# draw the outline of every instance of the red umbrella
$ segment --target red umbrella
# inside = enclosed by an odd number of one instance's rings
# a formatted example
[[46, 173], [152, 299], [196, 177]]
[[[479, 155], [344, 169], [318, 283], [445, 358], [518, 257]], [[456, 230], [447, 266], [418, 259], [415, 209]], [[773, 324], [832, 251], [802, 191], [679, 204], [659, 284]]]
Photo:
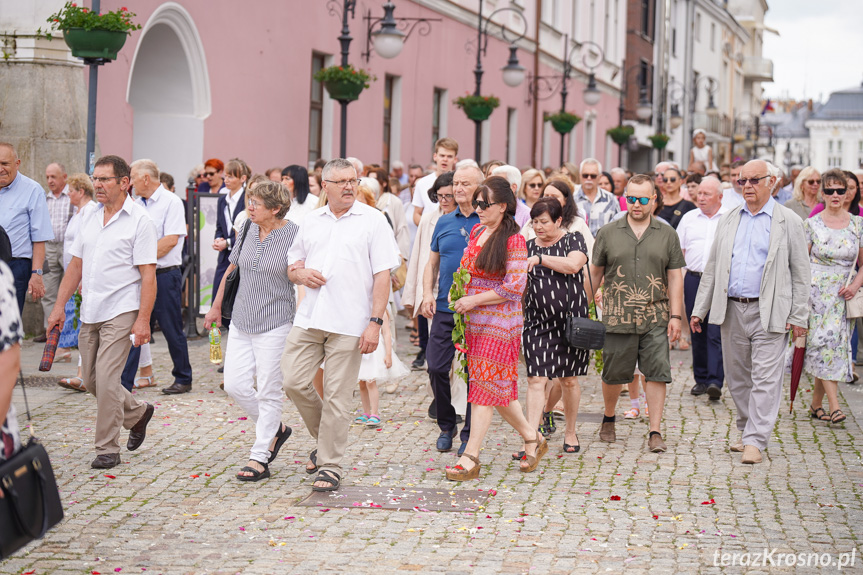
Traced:
[[791, 405], [788, 413], [793, 413], [793, 404], [798, 388], [802, 372], [804, 361], [804, 357], [806, 345], [806, 336], [804, 335], [794, 339], [794, 349], [791, 367], [790, 394]]

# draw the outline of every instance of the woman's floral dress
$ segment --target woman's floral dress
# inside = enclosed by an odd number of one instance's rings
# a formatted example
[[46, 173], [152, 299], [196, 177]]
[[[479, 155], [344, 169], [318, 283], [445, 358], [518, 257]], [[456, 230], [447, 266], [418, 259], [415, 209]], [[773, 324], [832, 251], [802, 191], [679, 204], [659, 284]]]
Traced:
[[846, 319], [845, 299], [838, 295], [839, 290], [847, 284], [851, 275], [855, 273], [855, 265], [863, 236], [863, 218], [851, 214], [849, 225], [843, 229], [831, 229], [822, 221], [821, 213], [804, 221], [804, 229], [810, 249], [811, 283], [809, 303], [810, 309], [808, 332], [804, 364], [804, 371], [813, 377], [830, 381], [849, 381], [852, 377], [852, 366], [850, 342], [852, 322]]
[[[0, 261], [0, 353], [4, 352], [23, 340], [23, 329], [18, 307], [13, 274], [6, 264]], [[0, 462], [5, 461], [21, 448], [21, 444], [15, 408], [11, 403], [4, 421], [0, 420]]]

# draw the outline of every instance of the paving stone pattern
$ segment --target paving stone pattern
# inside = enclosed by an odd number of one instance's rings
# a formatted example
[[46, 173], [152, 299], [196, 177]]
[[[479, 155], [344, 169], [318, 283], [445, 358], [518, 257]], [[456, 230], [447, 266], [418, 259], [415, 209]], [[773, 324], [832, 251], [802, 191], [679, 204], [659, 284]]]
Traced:
[[[491, 573], [648, 573], [790, 572], [788, 566], [722, 568], [715, 553], [753, 553], [774, 548], [780, 553], [844, 553], [857, 546], [855, 571], [862, 571], [863, 470], [861, 466], [860, 387], [843, 386], [847, 422], [832, 427], [808, 418], [809, 385], [802, 383], [793, 415], [788, 413], [787, 391], [773, 439], [761, 465], [743, 466], [727, 447], [738, 439], [732, 401], [726, 394], [718, 403], [689, 395], [692, 382], [688, 352], [672, 352], [674, 382], [670, 385], [664, 423], [667, 454], [646, 452], [647, 420], [623, 421], [629, 398], [620, 399], [616, 444], [600, 443], [596, 418], [578, 423], [581, 453], [562, 454], [562, 422], [537, 473], [522, 474], [509, 454], [522, 447], [515, 433], [496, 416], [480, 458], [483, 464], [480, 480], [458, 485], [445, 480], [444, 471], [457, 457], [434, 450], [438, 427], [426, 417], [425, 372], [413, 372], [395, 394], [381, 396], [381, 428], [352, 426], [344, 480], [345, 496], [299, 506], [311, 493], [312, 478], [303, 469], [313, 443], [289, 401], [283, 419], [295, 431], [272, 468], [273, 478], [259, 483], [240, 483], [234, 476], [247, 459], [254, 425], [219, 387], [221, 376], [209, 362], [206, 339], [190, 342], [195, 374], [194, 391], [180, 396], [165, 396], [153, 387], [137, 394], [157, 407], [144, 445], [134, 453], [122, 451], [122, 465], [103, 473], [91, 469], [95, 399], [56, 387], [30, 387], [36, 427], [51, 456], [67, 518], [53, 531], [0, 565], [0, 573], [66, 574], [99, 573], [391, 573], [400, 572]], [[413, 493], [424, 490], [478, 502], [476, 512], [437, 511], [413, 504], [406, 511], [372, 507], [364, 493]], [[596, 374], [583, 378], [581, 412], [597, 415], [603, 407]], [[170, 359], [159, 334], [154, 349], [156, 381], [170, 385]], [[41, 345], [24, 344], [24, 375], [36, 375]], [[408, 362], [414, 353], [402, 328], [397, 351]], [[75, 366], [66, 364], [57, 371], [67, 374]], [[794, 572], [822, 572], [812, 566]]]

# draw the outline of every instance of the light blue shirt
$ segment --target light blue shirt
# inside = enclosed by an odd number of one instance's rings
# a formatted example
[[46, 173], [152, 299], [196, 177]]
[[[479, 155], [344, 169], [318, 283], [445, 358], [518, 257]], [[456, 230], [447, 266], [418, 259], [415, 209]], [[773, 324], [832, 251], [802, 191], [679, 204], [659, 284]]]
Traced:
[[38, 183], [19, 172], [10, 185], [4, 188], [0, 188], [0, 224], [9, 236], [13, 258], [32, 258], [33, 251], [32, 246], [33, 242], [41, 242], [53, 240], [54, 236], [44, 190]]
[[777, 202], [771, 197], [767, 202], [754, 216], [745, 204], [740, 211], [740, 222], [736, 232], [732, 255], [728, 292], [728, 297], [759, 298], [763, 272], [769, 248], [773, 209]]

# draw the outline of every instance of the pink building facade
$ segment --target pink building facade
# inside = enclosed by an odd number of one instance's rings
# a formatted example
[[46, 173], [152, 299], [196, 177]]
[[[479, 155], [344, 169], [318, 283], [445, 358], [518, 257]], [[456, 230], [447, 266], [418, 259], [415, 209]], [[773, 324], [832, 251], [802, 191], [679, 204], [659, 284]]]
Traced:
[[[132, 34], [117, 61], [99, 69], [97, 132], [100, 153], [114, 153], [130, 159], [150, 157], [181, 184], [195, 165], [210, 157], [245, 159], [255, 172], [289, 164], [309, 165], [319, 157], [330, 159], [339, 153], [339, 107], [312, 78], [315, 68], [340, 62], [341, 0], [259, 0], [241, 3], [224, 0], [187, 0], [181, 3], [153, 0], [103, 0], [102, 11], [128, 5], [144, 28]], [[396, 58], [387, 60], [372, 52], [368, 63], [361, 55], [367, 46], [366, 9], [376, 18], [383, 16], [382, 2], [359, 2], [350, 24], [352, 39], [349, 62], [374, 74], [378, 79], [348, 106], [347, 153], [369, 163], [430, 163], [434, 138], [448, 136], [460, 142], [460, 158], [474, 158], [474, 124], [451, 102], [458, 96], [473, 92], [478, 1], [398, 0], [395, 17], [438, 18], [426, 36], [414, 31]], [[506, 5], [518, 8], [527, 22], [527, 35], [519, 42], [518, 58], [530, 76], [560, 76], [566, 34], [574, 51], [567, 109], [584, 118], [566, 138], [565, 159], [578, 161], [591, 155], [610, 167], [618, 152], [604, 132], [616, 124], [619, 99], [619, 68], [624, 55], [625, 5], [612, 15], [581, 14], [575, 2], [544, 2], [538, 13], [535, 1], [506, 2], [487, 0], [483, 8], [485, 16]], [[484, 124], [480, 162], [496, 158], [521, 167], [559, 165], [561, 139], [542, 115], [560, 110], [560, 95], [540, 89], [540, 101], [529, 103], [532, 83], [527, 80], [517, 87], [505, 86], [500, 70], [508, 61], [508, 44], [500, 39], [499, 23], [521, 32], [518, 18], [504, 11], [494, 17], [483, 68], [482, 94], [500, 97], [501, 105]], [[598, 47], [605, 57], [593, 68], [601, 94], [599, 103], [588, 108], [582, 97], [588, 71], [579, 55], [588, 45]]]

